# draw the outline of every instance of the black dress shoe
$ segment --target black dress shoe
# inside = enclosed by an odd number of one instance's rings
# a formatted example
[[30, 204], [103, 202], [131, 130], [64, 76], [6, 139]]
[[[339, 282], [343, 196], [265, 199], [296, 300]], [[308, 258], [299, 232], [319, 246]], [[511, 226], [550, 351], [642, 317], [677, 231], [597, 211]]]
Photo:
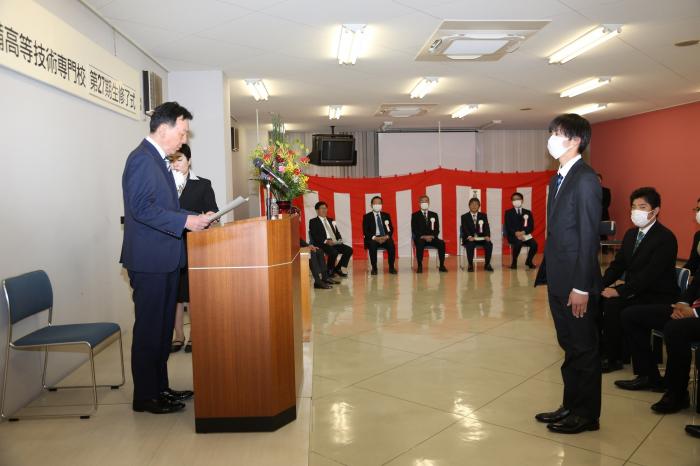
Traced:
[[343, 270], [339, 269], [336, 269], [335, 272], [336, 275], [340, 277], [344, 278], [348, 276], [348, 274], [341, 271]]
[[442, 272], [448, 272], [448, 269], [443, 265], [442, 264], [439, 268], [439, 271]]
[[376, 275], [378, 274], [378, 270], [375, 268], [374, 267], [371, 271], [371, 275]]
[[570, 410], [565, 408], [562, 406], [555, 410], [557, 411], [540, 413], [535, 416], [536, 420], [543, 423], [552, 423], [557, 422], [564, 419], [570, 415]]
[[340, 281], [332, 279], [333, 278], [329, 278], [322, 281], [330, 285], [336, 285], [341, 283]]
[[187, 353], [192, 353], [192, 344], [191, 340], [189, 340], [186, 345], [184, 350], [186, 354]]
[[389, 271], [390, 274], [397, 274], [397, 270], [393, 268], [390, 268]]
[[327, 283], [320, 281], [322, 282], [318, 282], [314, 283], [314, 288], [317, 289], [330, 289], [333, 287], [329, 284]]
[[600, 429], [599, 420], [593, 420], [574, 415], [570, 415], [562, 420], [547, 425], [547, 428], [552, 432], [566, 434], [576, 434], [588, 431], [596, 431]]
[[700, 425], [686, 425], [685, 428], [686, 433], [687, 433], [692, 436], [698, 438], [700, 438]]
[[608, 359], [602, 361], [601, 367], [602, 373], [609, 373], [623, 369], [623, 365], [620, 361], [614, 360], [606, 360]]
[[510, 267], [510, 269], [515, 270], [517, 269], [517, 264], [512, 264]]
[[486, 264], [488, 265], [485, 265], [485, 270], [488, 271], [492, 271], [490, 272], [494, 271], [494, 270], [490, 264]]
[[133, 401], [132, 406], [133, 411], [138, 412], [148, 412], [154, 414], [166, 414], [179, 411], [185, 408], [185, 404], [180, 402], [173, 402], [161, 397], [162, 398], [147, 400]]
[[530, 269], [535, 269], [538, 267], [533, 263], [529, 263], [525, 265]]
[[670, 414], [678, 412], [689, 407], [690, 403], [688, 392], [687, 391], [681, 395], [666, 392], [660, 401], [650, 406], [652, 410], [660, 414]]
[[634, 391], [645, 390], [662, 393], [665, 391], [662, 380], [653, 380], [647, 376], [639, 376], [631, 380], [618, 380], [614, 382], [617, 387], [626, 390]]
[[421, 273], [423, 272], [422, 265], [419, 264], [416, 269], [416, 273]]
[[169, 388], [160, 393], [161, 397], [168, 399], [170, 401], [174, 401], [179, 402], [191, 399], [194, 395], [194, 392], [190, 390], [185, 390], [181, 391], [175, 390]]
[[467, 270], [468, 272], [472, 272], [474, 271], [474, 267], [473, 265], [469, 265]]
[[185, 343], [181, 340], [174, 340], [171, 344], [171, 348], [170, 353], [172, 353], [179, 352], [183, 347]]

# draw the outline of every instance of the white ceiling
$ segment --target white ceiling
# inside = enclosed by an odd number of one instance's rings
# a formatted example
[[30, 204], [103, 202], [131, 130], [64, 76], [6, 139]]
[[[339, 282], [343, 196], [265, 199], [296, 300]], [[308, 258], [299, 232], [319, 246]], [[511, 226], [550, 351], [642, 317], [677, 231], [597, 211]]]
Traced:
[[[450, 127], [477, 127], [496, 118], [504, 121], [500, 128], [535, 128], [545, 126], [553, 115], [590, 103], [610, 103], [608, 109], [588, 116], [593, 122], [602, 121], [700, 100], [700, 45], [678, 48], [673, 43], [700, 38], [700, 0], [249, 0], [88, 0], [107, 20], [171, 70], [223, 69], [230, 80], [232, 114], [240, 123], [253, 123], [256, 108], [267, 122], [269, 112], [280, 112], [289, 130], [323, 130], [331, 123], [327, 116], [328, 104], [343, 104], [343, 119], [334, 122], [339, 129], [378, 128], [386, 118], [373, 116], [381, 103], [411, 102], [407, 94], [422, 76], [440, 76], [439, 87], [420, 102], [437, 104], [436, 108], [423, 117], [394, 120], [394, 127]], [[414, 61], [415, 56], [439, 24], [446, 19], [473, 20], [551, 20], [550, 24], [523, 43], [520, 49], [497, 62], [451, 63]], [[601, 23], [623, 23], [623, 34], [565, 64], [549, 65], [546, 58], [557, 49]], [[341, 23], [368, 23], [370, 34], [367, 53], [352, 67], [338, 65], [333, 48]], [[560, 99], [559, 91], [593, 76], [613, 76], [612, 84], [571, 99]], [[254, 102], [242, 80], [247, 78], [263, 78], [272, 97], [266, 102]], [[450, 113], [460, 104], [479, 103], [479, 110], [461, 120], [450, 119]], [[518, 110], [530, 106], [532, 111]]]

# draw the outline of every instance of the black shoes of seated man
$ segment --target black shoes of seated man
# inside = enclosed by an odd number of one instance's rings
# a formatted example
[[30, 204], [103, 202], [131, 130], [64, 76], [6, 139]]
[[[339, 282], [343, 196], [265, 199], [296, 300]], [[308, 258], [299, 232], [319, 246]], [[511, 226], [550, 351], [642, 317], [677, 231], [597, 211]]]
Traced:
[[493, 267], [489, 264], [486, 264], [484, 268], [486, 272], [487, 271], [492, 272], [494, 271]]
[[329, 272], [329, 276], [330, 276], [336, 275], [340, 277], [345, 278], [349, 275], [348, 274], [343, 272], [342, 271], [340, 268], [333, 270], [333, 275], [331, 275]]
[[422, 264], [418, 264], [416, 269], [416, 273], [422, 273], [423, 271]]
[[168, 389], [161, 393], [159, 397], [155, 399], [145, 400], [134, 400], [132, 404], [132, 409], [137, 412], [148, 412], [154, 414], [166, 414], [180, 411], [186, 407], [183, 401], [193, 398], [194, 393], [191, 391], [179, 391]]
[[686, 425], [685, 428], [686, 433], [687, 433], [692, 436], [698, 438], [700, 438], [700, 425]]
[[536, 269], [537, 267], [534, 263], [530, 262], [531, 263], [526, 263], [526, 266], [530, 269]]
[[332, 289], [332, 285], [324, 281], [314, 282], [314, 288], [317, 289]]
[[537, 421], [548, 424], [560, 421], [566, 418], [571, 414], [570, 410], [560, 406], [556, 411], [550, 412], [538, 413], [535, 417]]
[[329, 279], [325, 279], [322, 281], [330, 285], [336, 285], [341, 283], [340, 281], [332, 279], [333, 278], [327, 278]]
[[554, 433], [569, 434], [576, 434], [588, 431], [596, 431], [600, 429], [599, 421], [586, 418], [572, 414], [561, 420], [547, 425], [548, 430]]
[[631, 380], [618, 380], [614, 382], [617, 387], [624, 390], [634, 391], [647, 390], [659, 393], [663, 393], [665, 390], [664, 384], [662, 380], [653, 379], [647, 376], [639, 376]]
[[378, 274], [378, 270], [376, 268], [372, 268], [370, 273], [372, 274], [370, 275], [376, 275]]
[[601, 364], [601, 369], [603, 374], [609, 373], [623, 369], [624, 367], [621, 361], [615, 360], [604, 359]]
[[688, 392], [681, 394], [674, 394], [670, 392], [665, 393], [660, 401], [651, 406], [652, 410], [660, 414], [670, 414], [678, 412], [689, 407], [690, 403]]
[[448, 270], [444, 265], [440, 265], [439, 267], [439, 271], [445, 273], [443, 272], [448, 272]]

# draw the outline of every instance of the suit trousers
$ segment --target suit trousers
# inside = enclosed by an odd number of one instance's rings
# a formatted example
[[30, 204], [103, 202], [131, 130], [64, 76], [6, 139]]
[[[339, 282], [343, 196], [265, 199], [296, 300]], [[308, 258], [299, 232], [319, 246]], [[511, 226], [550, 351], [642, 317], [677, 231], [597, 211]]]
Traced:
[[563, 406], [571, 411], [575, 415], [595, 420], [599, 419], [601, 408], [601, 385], [602, 381], [601, 364], [599, 353], [599, 334], [596, 319], [598, 311], [597, 298], [594, 294], [589, 295], [588, 309], [582, 318], [578, 318], [573, 315], [571, 307], [567, 306], [568, 296], [556, 296], [549, 293], [549, 305], [554, 322], [558, 341], [560, 346], [565, 352], [565, 358], [561, 368], [561, 372], [564, 385]]
[[430, 242], [417, 238], [414, 241], [416, 258], [418, 265], [422, 265], [424, 251], [426, 247], [433, 247], [437, 250], [440, 264], [442, 266], [444, 265], [445, 257], [445, 242], [441, 239], [435, 237]]
[[463, 244], [466, 250], [469, 265], [473, 265], [474, 256], [474, 252], [477, 247], [483, 247], [485, 252], [485, 264], [490, 265], [492, 255], [493, 247], [493, 243], [489, 241], [471, 241], [465, 240]]
[[651, 330], [663, 331], [664, 325], [671, 319], [672, 309], [670, 305], [653, 305], [640, 305], [627, 307], [622, 311], [621, 320], [631, 353], [634, 370], [635, 374], [648, 377], [657, 381], [661, 379], [657, 364], [657, 360], [651, 346]]
[[532, 264], [538, 249], [538, 245], [536, 241], [532, 239], [525, 241], [521, 241], [516, 239], [516, 242], [511, 244], [512, 258], [512, 264], [515, 265], [521, 251], [522, 247], [526, 246], [530, 248], [526, 259], [526, 264]]
[[309, 264], [314, 278], [314, 282], [318, 284], [329, 278], [324, 252], [320, 248], [315, 251], [311, 251], [310, 254]]
[[392, 238], [390, 238], [382, 244], [381, 244], [376, 241], [372, 240], [366, 241], [366, 246], [369, 252], [369, 256], [372, 269], [377, 269], [377, 251], [379, 247], [385, 248], [388, 254], [389, 269], [394, 269], [395, 255], [395, 246]]
[[[344, 244], [341, 243], [333, 245], [324, 244], [320, 246], [327, 257], [327, 267], [329, 271], [333, 271], [339, 268], [348, 266], [353, 252], [352, 248]], [[340, 260], [336, 263], [338, 255], [341, 255]]]
[[167, 273], [149, 273], [128, 271], [131, 286], [133, 290], [133, 299], [135, 307], [135, 320], [133, 330], [131, 361], [135, 401], [142, 401], [157, 398], [160, 392], [169, 387], [167, 364], [170, 353], [172, 335], [174, 327], [176, 302], [180, 269]]
[[663, 329], [665, 342], [668, 356], [666, 368], [665, 379], [666, 387], [668, 391], [678, 395], [682, 395], [687, 393], [691, 360], [691, 351], [690, 347], [692, 342], [700, 341], [700, 318], [684, 318], [686, 319], [671, 320], [667, 322]]

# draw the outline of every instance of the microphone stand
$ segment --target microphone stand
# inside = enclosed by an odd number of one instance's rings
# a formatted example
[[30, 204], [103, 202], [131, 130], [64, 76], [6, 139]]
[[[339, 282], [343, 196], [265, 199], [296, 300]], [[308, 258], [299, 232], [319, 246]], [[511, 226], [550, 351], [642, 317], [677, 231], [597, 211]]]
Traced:
[[266, 216], [267, 220], [272, 220], [272, 208], [271, 185], [271, 177], [268, 175], [261, 172], [261, 178], [265, 181], [266, 203]]

